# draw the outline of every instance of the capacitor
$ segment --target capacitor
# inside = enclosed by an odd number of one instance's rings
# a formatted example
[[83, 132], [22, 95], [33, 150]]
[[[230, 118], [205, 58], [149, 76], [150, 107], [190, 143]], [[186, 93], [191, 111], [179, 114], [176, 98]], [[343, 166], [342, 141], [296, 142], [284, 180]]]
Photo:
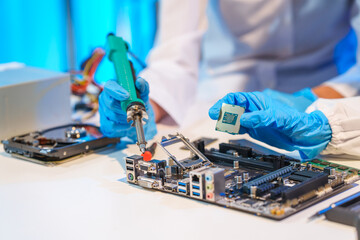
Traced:
[[244, 172], [243, 175], [243, 180], [244, 182], [248, 182], [249, 178], [249, 173], [248, 172]]
[[256, 196], [257, 186], [251, 186], [250, 190], [250, 194], [251, 198], [256, 198]]
[[234, 161], [233, 164], [233, 168], [235, 169], [239, 169], [239, 161]]
[[242, 176], [235, 176], [236, 185], [236, 189], [237, 187], [239, 189], [242, 183]]
[[325, 167], [323, 171], [325, 172], [323, 173], [329, 174], [327, 175], [333, 176], [337, 173], [336, 172], [335, 168], [329, 167]]
[[241, 184], [242, 182], [242, 176], [235, 176], [236, 184]]
[[307, 169], [310, 170], [312, 170], [312, 164], [308, 163], [307, 165]]

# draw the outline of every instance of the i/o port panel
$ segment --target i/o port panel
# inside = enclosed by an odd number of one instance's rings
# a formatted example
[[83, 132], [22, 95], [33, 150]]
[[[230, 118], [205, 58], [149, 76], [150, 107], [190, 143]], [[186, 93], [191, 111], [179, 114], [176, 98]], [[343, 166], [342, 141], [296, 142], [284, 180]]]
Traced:
[[190, 190], [191, 194], [190, 195], [195, 198], [203, 199], [205, 190], [204, 188], [205, 182], [204, 168], [200, 168], [189, 172], [190, 184]]

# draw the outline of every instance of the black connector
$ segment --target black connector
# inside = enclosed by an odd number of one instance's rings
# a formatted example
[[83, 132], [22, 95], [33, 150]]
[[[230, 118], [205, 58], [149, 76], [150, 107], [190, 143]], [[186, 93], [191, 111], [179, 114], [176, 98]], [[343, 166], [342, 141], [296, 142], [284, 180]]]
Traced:
[[248, 147], [246, 147], [238, 145], [226, 143], [222, 143], [220, 144], [219, 145], [219, 152], [221, 153], [225, 153], [230, 150], [232, 150], [236, 151], [239, 155], [240, 156], [247, 158], [252, 157], [252, 148]]
[[323, 186], [328, 183], [328, 175], [324, 173], [316, 173], [317, 175], [303, 182], [285, 190], [281, 194], [283, 202], [287, 200], [289, 200], [297, 198], [311, 191], [316, 190], [320, 187]]

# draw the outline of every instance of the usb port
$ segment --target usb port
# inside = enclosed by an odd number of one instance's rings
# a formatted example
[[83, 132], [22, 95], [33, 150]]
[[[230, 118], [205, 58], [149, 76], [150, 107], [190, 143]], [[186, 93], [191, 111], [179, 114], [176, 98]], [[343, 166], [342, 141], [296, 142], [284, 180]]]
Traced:
[[132, 167], [126, 166], [126, 169], [129, 171], [134, 171], [134, 168]]
[[200, 187], [197, 185], [192, 185], [192, 188], [195, 189], [200, 190]]
[[200, 196], [200, 193], [196, 192], [193, 192], [191, 193], [195, 196]]
[[178, 185], [181, 186], [186, 187], [186, 183], [180, 182], [178, 182]]
[[186, 194], [187, 193], [186, 190], [180, 188], [177, 190], [181, 193], [185, 193]]
[[133, 160], [126, 160], [126, 163], [132, 165], [134, 164]]

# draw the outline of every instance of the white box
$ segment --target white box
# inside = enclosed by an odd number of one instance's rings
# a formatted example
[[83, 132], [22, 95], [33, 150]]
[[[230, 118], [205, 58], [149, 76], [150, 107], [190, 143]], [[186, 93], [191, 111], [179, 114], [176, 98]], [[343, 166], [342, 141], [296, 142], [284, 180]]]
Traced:
[[70, 78], [69, 74], [62, 73], [29, 67], [23, 67], [15, 69], [6, 69], [0, 72], [0, 139], [4, 139], [33, 131], [40, 130], [69, 123], [71, 122], [70, 89]]

